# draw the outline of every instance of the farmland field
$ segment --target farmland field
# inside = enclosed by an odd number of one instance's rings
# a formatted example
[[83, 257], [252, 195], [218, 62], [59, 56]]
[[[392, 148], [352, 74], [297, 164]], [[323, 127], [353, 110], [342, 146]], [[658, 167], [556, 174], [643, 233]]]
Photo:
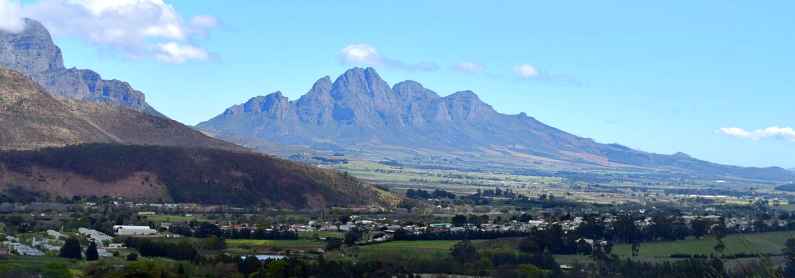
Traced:
[[36, 257], [13, 256], [6, 259], [0, 260], [0, 273], [8, 273], [11, 271], [34, 271], [39, 272], [46, 277], [69, 277], [81, 273], [80, 269], [85, 264], [81, 261], [70, 260], [58, 257], [50, 257], [46, 256]]
[[[727, 236], [724, 240], [726, 247], [723, 255], [733, 255], [742, 253], [749, 254], [779, 254], [784, 246], [787, 239], [795, 237], [795, 232], [791, 231], [785, 232], [776, 232], [753, 234], [737, 234]], [[639, 257], [668, 258], [673, 254], [704, 255], [708, 255], [714, 253], [713, 248], [717, 242], [714, 237], [707, 237], [703, 239], [692, 239], [670, 242], [661, 242], [645, 243], [641, 244], [640, 249]], [[625, 244], [621, 244], [614, 247], [613, 253], [623, 257], [631, 257], [631, 245]]]
[[[435, 241], [393, 241], [384, 243], [367, 245], [359, 247], [358, 254], [359, 258], [364, 259], [388, 259], [405, 261], [409, 261], [429, 259], [440, 259], [449, 258], [450, 250], [458, 241], [452, 240], [437, 240]], [[481, 242], [476, 239], [473, 243]]]
[[195, 216], [175, 215], [157, 214], [159, 215], [150, 215], [146, 216], [146, 219], [150, 221], [157, 222], [182, 222], [197, 221], [204, 220], [199, 217]]
[[245, 239], [231, 239], [225, 241], [228, 248], [239, 248], [243, 249], [254, 248], [291, 249], [313, 249], [322, 248], [325, 246], [325, 242], [319, 241], [302, 239], [296, 240], [267, 240]]

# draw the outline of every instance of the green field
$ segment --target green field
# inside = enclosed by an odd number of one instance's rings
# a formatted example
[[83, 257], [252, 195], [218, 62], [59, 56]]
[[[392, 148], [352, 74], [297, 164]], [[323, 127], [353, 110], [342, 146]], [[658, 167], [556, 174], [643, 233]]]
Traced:
[[245, 239], [231, 239], [226, 241], [227, 248], [250, 249], [262, 249], [266, 248], [275, 249], [316, 249], [325, 247], [325, 242], [305, 239], [291, 240], [267, 240]]
[[16, 256], [12, 256], [6, 259], [0, 260], [0, 273], [29, 272], [41, 273], [45, 277], [70, 277], [76, 275], [82, 274], [81, 270], [85, 263], [82, 261], [71, 260], [58, 257], [43, 256], [39, 257]]
[[[739, 234], [727, 236], [724, 240], [726, 247], [723, 255], [732, 255], [741, 253], [750, 254], [779, 254], [784, 246], [787, 239], [795, 237], [795, 231], [789, 231], [785, 232], [778, 232], [751, 234]], [[645, 243], [641, 244], [640, 249], [639, 257], [654, 258], [669, 258], [671, 254], [708, 255], [714, 252], [713, 248], [717, 242], [714, 237], [707, 237], [703, 239], [692, 239], [670, 242], [661, 242]], [[631, 245], [625, 244], [615, 245], [613, 253], [623, 257], [631, 257]]]
[[173, 215], [148, 215], [145, 219], [155, 222], [189, 222], [195, 220], [199, 221], [200, 219], [201, 218], [195, 216]]
[[[388, 259], [406, 261], [441, 259], [450, 258], [450, 249], [460, 241], [450, 240], [435, 240], [433, 241], [394, 241], [383, 243], [359, 246], [357, 254], [360, 259], [368, 259], [379, 260]], [[476, 240], [472, 243], [477, 243], [483, 241]]]

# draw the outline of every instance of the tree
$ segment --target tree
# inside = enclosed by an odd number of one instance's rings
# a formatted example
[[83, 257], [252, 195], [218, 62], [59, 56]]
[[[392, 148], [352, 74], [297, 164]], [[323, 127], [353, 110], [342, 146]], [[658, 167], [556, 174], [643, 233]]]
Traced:
[[613, 226], [615, 234], [619, 239], [625, 242], [630, 243], [634, 241], [640, 237], [640, 233], [638, 228], [635, 224], [635, 219], [630, 215], [621, 215], [616, 221]]
[[99, 259], [99, 256], [96, 243], [92, 241], [93, 242], [90, 242], [86, 250], [85, 255], [87, 261], [95, 261]]
[[340, 223], [345, 224], [346, 224], [351, 221], [351, 217], [348, 215], [342, 215], [344, 216], [340, 216], [338, 220], [339, 220]]
[[577, 253], [581, 254], [582, 255], [589, 255], [591, 254], [593, 250], [592, 245], [583, 239], [581, 239], [577, 241]]
[[639, 255], [640, 249], [640, 242], [638, 241], [636, 241], [632, 243], [632, 255], [633, 257], [637, 257]]
[[339, 239], [334, 237], [329, 237], [331, 238], [328, 238], [327, 237], [325, 250], [329, 251], [330, 250], [335, 250], [339, 249], [342, 245], [343, 242]]
[[70, 238], [65, 241], [64, 246], [60, 249], [59, 256], [61, 257], [73, 259], [82, 259], [82, 252], [80, 244], [77, 238]]
[[470, 224], [476, 226], [480, 226], [482, 223], [481, 219], [482, 220], [479, 216], [472, 214], [468, 216], [467, 222]]
[[693, 220], [691, 224], [691, 228], [693, 236], [697, 238], [701, 238], [707, 234], [708, 229], [708, 225], [707, 221], [701, 218], [696, 218], [698, 219]]
[[222, 250], [226, 248], [225, 240], [214, 235], [212, 235], [206, 239], [204, 243], [204, 247], [209, 250]]
[[531, 236], [526, 237], [521, 239], [518, 245], [518, 249], [522, 252], [534, 254], [543, 252], [544, 248], [543, 246], [538, 244], [537, 240]]
[[452, 247], [451, 252], [451, 256], [457, 261], [461, 263], [469, 263], [474, 262], [480, 259], [480, 255], [478, 253], [476, 249], [469, 240], [465, 240], [457, 243]]
[[466, 216], [464, 215], [456, 215], [450, 220], [452, 221], [452, 225], [456, 227], [460, 227], [465, 226], [468, 222], [468, 220]]
[[128, 262], [129, 261], [137, 261], [138, 257], [138, 254], [133, 252], [133, 253], [128, 254], [126, 258]]
[[362, 232], [355, 228], [354, 228], [344, 234], [344, 243], [347, 245], [353, 245], [358, 241], [360, 240], [362, 236]]
[[248, 256], [244, 259], [241, 259], [238, 265], [238, 270], [247, 277], [251, 274], [256, 272], [260, 269], [261, 265], [260, 262], [256, 256]]
[[722, 238], [718, 238], [717, 241], [716, 245], [714, 247], [714, 251], [719, 254], [722, 255], [726, 248], [726, 246], [723, 241]]

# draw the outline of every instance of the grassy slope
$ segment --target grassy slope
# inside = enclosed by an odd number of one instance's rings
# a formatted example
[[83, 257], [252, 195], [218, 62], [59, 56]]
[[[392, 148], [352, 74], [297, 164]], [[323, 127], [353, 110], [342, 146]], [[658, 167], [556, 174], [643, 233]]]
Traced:
[[[751, 254], [779, 254], [787, 239], [795, 237], [795, 231], [788, 231], [786, 232], [777, 232], [754, 234], [748, 234], [728, 235], [724, 241], [727, 247], [723, 255], [731, 255], [740, 253]], [[669, 258], [671, 254], [701, 254], [708, 255], [713, 253], [713, 248], [717, 242], [713, 237], [709, 237], [702, 239], [691, 239], [682, 241], [645, 243], [641, 244], [639, 257]], [[631, 245], [621, 244], [614, 247], [614, 253], [623, 257], [631, 257]]]

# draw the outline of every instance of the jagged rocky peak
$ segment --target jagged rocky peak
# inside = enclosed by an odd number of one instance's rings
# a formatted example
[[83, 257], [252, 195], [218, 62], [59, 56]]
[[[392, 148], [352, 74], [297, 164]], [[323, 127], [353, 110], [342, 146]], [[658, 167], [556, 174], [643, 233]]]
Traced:
[[384, 98], [392, 96], [390, 87], [372, 67], [365, 68], [355, 67], [347, 71], [335, 80], [332, 86], [331, 93], [336, 98], [342, 98], [352, 96], [366, 95], [375, 98]]
[[18, 33], [13, 33], [0, 30], [0, 66], [30, 75], [50, 71], [62, 70], [64, 67], [62, 54], [60, 48], [55, 45], [50, 34], [42, 24], [34, 20], [25, 19], [25, 26], [24, 30]]
[[47, 92], [57, 97], [68, 98], [101, 103], [109, 103], [160, 117], [165, 117], [146, 103], [144, 94], [132, 88], [128, 83], [117, 80], [103, 80], [99, 74], [90, 70], [70, 68], [65, 69], [61, 49], [54, 43], [50, 34], [42, 24], [32, 19], [25, 19], [26, 25], [22, 32], [15, 33], [0, 31], [0, 67], [11, 69], [22, 73], [31, 78], [45, 88]]

